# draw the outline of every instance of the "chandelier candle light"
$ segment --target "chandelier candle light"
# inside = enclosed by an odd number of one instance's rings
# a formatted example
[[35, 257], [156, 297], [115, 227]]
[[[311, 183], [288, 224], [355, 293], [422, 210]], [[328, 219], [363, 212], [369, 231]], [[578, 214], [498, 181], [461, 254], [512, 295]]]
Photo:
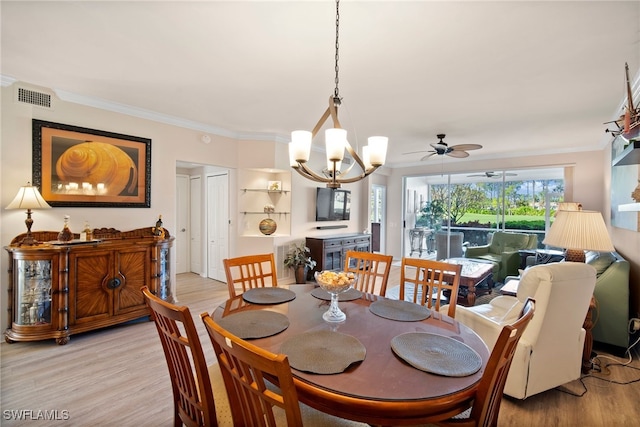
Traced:
[[[329, 97], [329, 106], [312, 131], [300, 130], [293, 131], [289, 149], [290, 165], [302, 176], [313, 181], [326, 183], [328, 188], [340, 188], [342, 183], [352, 183], [363, 179], [385, 163], [388, 138], [383, 136], [368, 137], [368, 145], [363, 147], [361, 159], [347, 140], [347, 131], [343, 129], [338, 118], [338, 108], [341, 104], [342, 100], [339, 95], [339, 69], [338, 65], [339, 53], [339, 0], [336, 0], [335, 69], [335, 85], [334, 94]], [[334, 127], [325, 130], [325, 138], [327, 162], [327, 168], [323, 170], [321, 174], [315, 172], [306, 164], [309, 161], [312, 141], [330, 115]], [[345, 153], [345, 148], [354, 161], [344, 172], [340, 170]], [[357, 163], [362, 172], [356, 176], [346, 177], [350, 170]]]

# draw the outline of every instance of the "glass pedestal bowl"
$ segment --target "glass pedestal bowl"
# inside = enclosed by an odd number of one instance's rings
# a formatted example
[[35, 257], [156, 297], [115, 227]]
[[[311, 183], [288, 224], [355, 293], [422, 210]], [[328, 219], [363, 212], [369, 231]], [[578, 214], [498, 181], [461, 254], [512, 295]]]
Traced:
[[323, 314], [323, 319], [328, 322], [341, 322], [347, 319], [345, 313], [340, 310], [338, 303], [339, 294], [345, 292], [351, 288], [356, 280], [355, 274], [351, 273], [329, 271], [315, 272], [315, 278], [320, 287], [326, 291], [331, 295], [331, 301], [329, 309]]

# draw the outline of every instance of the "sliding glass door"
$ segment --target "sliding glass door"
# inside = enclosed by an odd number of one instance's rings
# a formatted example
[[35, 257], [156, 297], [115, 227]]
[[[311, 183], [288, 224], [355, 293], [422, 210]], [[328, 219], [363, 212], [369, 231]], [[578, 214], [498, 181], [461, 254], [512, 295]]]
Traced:
[[460, 255], [466, 246], [484, 245], [488, 243], [493, 232], [497, 230], [538, 234], [540, 247], [551, 216], [564, 194], [564, 168], [509, 170], [459, 174], [405, 177], [405, 209], [403, 241], [403, 256], [439, 259]]

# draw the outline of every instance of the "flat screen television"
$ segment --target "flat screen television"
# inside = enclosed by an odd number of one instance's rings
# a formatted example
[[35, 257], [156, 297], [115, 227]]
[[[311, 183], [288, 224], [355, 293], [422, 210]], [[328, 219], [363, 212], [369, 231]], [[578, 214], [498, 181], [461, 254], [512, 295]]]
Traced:
[[350, 191], [342, 189], [335, 189], [318, 187], [316, 197], [316, 221], [329, 221], [350, 220]]

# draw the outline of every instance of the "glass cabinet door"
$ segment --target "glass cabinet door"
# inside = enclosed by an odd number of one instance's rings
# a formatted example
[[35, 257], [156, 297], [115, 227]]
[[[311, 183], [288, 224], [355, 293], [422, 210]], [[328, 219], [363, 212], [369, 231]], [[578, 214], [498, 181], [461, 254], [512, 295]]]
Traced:
[[14, 264], [15, 270], [15, 278], [14, 285], [16, 302], [15, 303], [16, 313], [13, 320], [17, 325], [42, 325], [51, 323], [52, 267], [52, 263], [51, 259], [35, 260], [16, 259]]
[[171, 284], [170, 280], [171, 276], [170, 271], [170, 247], [165, 247], [160, 249], [159, 254], [160, 254], [159, 265], [159, 272], [158, 276], [159, 278], [158, 297], [164, 300], [171, 300]]

